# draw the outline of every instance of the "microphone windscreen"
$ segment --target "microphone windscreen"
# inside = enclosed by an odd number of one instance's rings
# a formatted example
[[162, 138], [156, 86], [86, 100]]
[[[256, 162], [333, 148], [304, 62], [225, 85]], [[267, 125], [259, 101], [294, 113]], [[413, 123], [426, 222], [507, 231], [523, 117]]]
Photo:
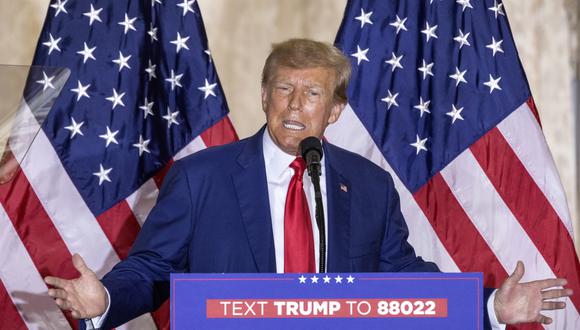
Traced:
[[311, 152], [316, 152], [318, 155], [321, 160], [323, 155], [322, 146], [320, 140], [315, 137], [311, 136], [302, 140], [300, 144], [300, 149], [302, 157], [304, 158], [307, 162], [309, 157], [306, 156]]

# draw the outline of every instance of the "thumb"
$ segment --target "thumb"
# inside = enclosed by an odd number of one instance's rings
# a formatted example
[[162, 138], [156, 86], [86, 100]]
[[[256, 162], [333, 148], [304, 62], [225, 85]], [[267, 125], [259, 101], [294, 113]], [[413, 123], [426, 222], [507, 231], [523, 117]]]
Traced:
[[81, 275], [81, 276], [86, 275], [93, 272], [86, 264], [83, 259], [79, 254], [75, 253], [72, 258], [72, 261], [74, 266]]
[[523, 277], [525, 272], [525, 268], [523, 263], [522, 261], [518, 261], [516, 267], [514, 271], [509, 277], [506, 281], [507, 283], [508, 281], [512, 284], [516, 284], [519, 283], [522, 278]]

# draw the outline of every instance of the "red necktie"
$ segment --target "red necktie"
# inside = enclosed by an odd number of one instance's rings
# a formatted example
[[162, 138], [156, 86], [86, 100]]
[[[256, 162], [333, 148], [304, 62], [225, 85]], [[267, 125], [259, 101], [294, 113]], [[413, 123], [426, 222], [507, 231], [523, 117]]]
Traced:
[[284, 220], [284, 273], [313, 273], [316, 271], [315, 266], [314, 247], [312, 227], [310, 213], [303, 186], [303, 176], [306, 165], [304, 160], [298, 156], [289, 166], [294, 169], [294, 175], [291, 180], [289, 186], [285, 205]]

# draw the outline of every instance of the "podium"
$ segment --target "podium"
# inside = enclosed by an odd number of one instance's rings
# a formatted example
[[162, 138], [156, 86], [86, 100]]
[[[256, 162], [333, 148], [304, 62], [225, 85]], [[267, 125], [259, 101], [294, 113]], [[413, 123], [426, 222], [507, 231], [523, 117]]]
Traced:
[[481, 273], [330, 273], [326, 274], [171, 274], [171, 329], [334, 329], [483, 329], [483, 282]]

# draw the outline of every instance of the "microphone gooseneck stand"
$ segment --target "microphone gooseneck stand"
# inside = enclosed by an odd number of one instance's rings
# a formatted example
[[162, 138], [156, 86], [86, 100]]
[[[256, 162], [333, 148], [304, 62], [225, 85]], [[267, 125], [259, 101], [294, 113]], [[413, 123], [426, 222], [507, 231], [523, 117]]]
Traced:
[[[312, 175], [311, 177], [315, 192], [315, 210], [316, 222], [318, 227], [319, 233], [319, 273], [326, 273], [325, 265], [326, 257], [326, 246], [325, 223], [322, 196], [320, 186], [320, 182], [319, 171], [316, 175]], [[321, 165], [318, 165], [319, 170]]]
[[316, 221], [319, 232], [319, 273], [326, 273], [326, 237], [324, 211], [321, 191], [320, 187], [321, 161], [323, 154], [322, 146], [319, 139], [311, 136], [301, 141], [300, 146], [301, 154], [307, 165], [308, 173], [314, 186], [315, 194], [315, 213]]

